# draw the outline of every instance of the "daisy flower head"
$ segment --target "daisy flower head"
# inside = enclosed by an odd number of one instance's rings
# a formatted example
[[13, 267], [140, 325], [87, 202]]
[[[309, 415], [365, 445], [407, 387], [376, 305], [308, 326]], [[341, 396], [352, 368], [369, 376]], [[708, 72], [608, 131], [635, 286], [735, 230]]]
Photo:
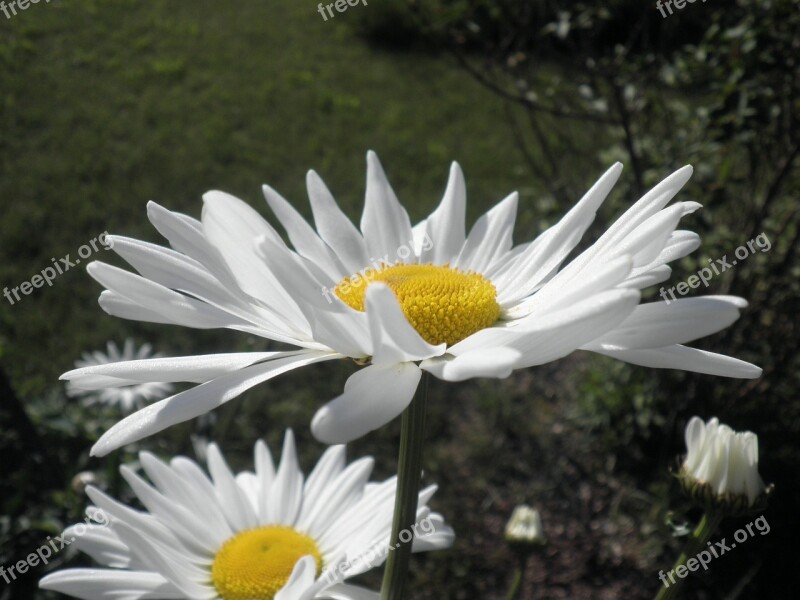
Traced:
[[265, 199], [284, 230], [290, 244], [254, 209], [239, 199], [215, 190], [205, 195], [201, 221], [149, 203], [148, 216], [171, 248], [113, 235], [114, 250], [135, 269], [134, 273], [99, 262], [90, 263], [87, 271], [106, 288], [98, 300], [105, 312], [122, 318], [200, 328], [229, 328], [290, 345], [297, 349], [144, 360], [74, 370], [61, 377], [78, 382], [101, 375], [104, 381], [194, 382], [200, 385], [144, 408], [111, 428], [92, 449], [96, 456], [204, 413], [281, 373], [322, 361], [350, 358], [361, 366], [347, 381], [342, 394], [319, 409], [312, 422], [314, 436], [327, 443], [345, 443], [389, 422], [408, 406], [424, 371], [449, 382], [478, 377], [506, 378], [513, 370], [544, 364], [583, 349], [647, 367], [680, 369], [721, 376], [751, 378], [761, 375], [758, 367], [730, 357], [688, 347], [683, 344], [721, 330], [735, 321], [746, 302], [737, 297], [713, 296], [640, 304], [641, 289], [669, 278], [670, 263], [699, 247], [696, 233], [676, 229], [682, 217], [700, 208], [696, 202], [669, 203], [691, 176], [691, 167], [683, 167], [662, 181], [617, 219], [593, 245], [567, 262], [622, 170], [620, 163], [611, 167], [562, 219], [532, 241], [514, 245], [512, 238], [518, 198], [512, 193], [478, 219], [467, 234], [465, 226], [466, 188], [462, 170], [454, 162], [441, 204], [425, 219], [414, 226], [389, 184], [375, 153], [368, 153], [365, 204], [359, 227], [350, 222], [316, 172], [308, 172], [307, 186], [314, 222], [313, 227], [274, 189], [264, 186]]
[[[387, 553], [397, 479], [369, 483], [373, 460], [369, 456], [346, 465], [344, 446], [329, 446], [307, 478], [299, 468], [293, 435], [286, 431], [280, 463], [276, 466], [264, 442], [255, 444], [255, 471], [233, 474], [215, 443], [207, 448], [209, 477], [193, 460], [178, 456], [166, 464], [147, 452], [140, 453], [140, 463], [150, 482], [125, 465], [120, 471], [146, 510], [132, 510], [91, 485], [86, 492], [94, 504], [86, 513], [102, 511], [104, 524], [81, 524], [67, 530], [63, 537], [103, 567], [60, 570], [41, 579], [40, 587], [87, 600], [126, 598], [178, 598], [192, 600], [304, 600], [314, 598], [341, 600], [377, 600], [377, 594], [343, 581], [382, 564]], [[454, 539], [452, 529], [426, 505], [436, 489], [432, 486], [420, 491], [417, 523], [411, 536], [414, 551], [427, 551], [449, 547]]]
[[740, 514], [763, 509], [770, 491], [761, 478], [758, 466], [758, 436], [750, 431], [736, 432], [715, 417], [706, 422], [696, 416], [688, 422], [685, 432], [687, 452], [680, 471], [679, 478], [686, 494], [700, 505], [720, 509], [729, 514]]
[[[81, 398], [86, 405], [101, 404], [119, 407], [123, 414], [128, 414], [145, 406], [149, 401], [162, 399], [171, 392], [174, 386], [168, 382], [132, 381], [125, 385], [115, 378], [107, 388], [103, 386], [102, 376], [95, 379], [89, 378], [67, 382], [66, 392], [69, 397]], [[79, 360], [75, 361], [75, 368], [88, 368], [100, 365], [159, 357], [160, 355], [152, 352], [151, 344], [145, 344], [137, 349], [132, 339], [127, 338], [121, 350], [113, 341], [108, 341], [105, 354], [100, 351], [84, 352]]]

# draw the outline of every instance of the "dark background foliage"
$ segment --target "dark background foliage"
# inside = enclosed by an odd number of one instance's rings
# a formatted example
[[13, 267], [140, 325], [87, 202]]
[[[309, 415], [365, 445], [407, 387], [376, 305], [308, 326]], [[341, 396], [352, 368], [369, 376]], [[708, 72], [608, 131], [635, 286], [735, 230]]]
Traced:
[[[306, 168], [318, 169], [352, 218], [360, 211], [366, 148], [378, 150], [394, 187], [416, 221], [439, 201], [449, 160], [459, 160], [466, 172], [471, 220], [515, 188], [522, 194], [515, 239], [528, 239], [561, 216], [611, 161], [622, 160], [627, 169], [584, 243], [588, 243], [639, 195], [678, 166], [691, 162], [696, 173], [680, 196], [705, 205], [681, 224], [704, 238], [701, 248], [675, 266], [670, 286], [764, 232], [773, 245], [712, 280], [706, 293], [741, 294], [751, 305], [732, 328], [697, 344], [762, 365], [762, 379], [742, 382], [685, 373], [648, 370], [582, 354], [497, 381], [433, 384], [425, 478], [441, 486], [433, 505], [453, 522], [459, 538], [452, 552], [415, 559], [414, 598], [502, 598], [513, 559], [502, 539], [502, 526], [516, 503], [527, 502], [541, 508], [550, 545], [530, 565], [523, 587], [523, 598], [649, 598], [658, 589], [657, 571], [668, 568], [682, 543], [673, 524], [696, 518], [669, 472], [683, 448], [683, 425], [694, 413], [759, 433], [763, 477], [778, 488], [765, 515], [772, 531], [745, 543], [687, 584], [687, 598], [792, 598], [797, 587], [800, 404], [798, 400], [798, 144], [800, 5], [792, 1], [695, 2], [663, 18], [654, 2], [524, 2], [520, 0], [375, 0], [324, 22], [311, 2], [82, 2], [37, 4], [9, 20], [0, 15], [0, 283], [12, 288], [105, 230], [161, 243], [143, 214], [149, 198], [197, 217], [203, 191], [224, 188], [264, 210], [258, 185], [269, 182], [308, 215], [302, 183]], [[106, 316], [94, 302], [100, 287], [77, 268], [13, 306], [0, 300], [0, 450], [7, 466], [0, 494], [0, 565], [21, 559], [82, 514], [84, 499], [71, 483], [76, 472], [91, 471], [102, 486], [127, 499], [115, 466], [136, 459], [132, 448], [103, 460], [88, 458], [88, 447], [118, 415], [68, 400], [57, 378], [81, 353], [130, 336], [168, 355], [263, 348], [263, 341], [230, 332], [201, 332], [122, 321]], [[192, 436], [216, 438], [236, 467], [249, 468], [253, 441], [262, 436], [277, 450], [284, 426], [296, 429], [307, 468], [321, 451], [306, 427], [316, 407], [339, 391], [351, 367], [325, 364], [272, 381], [197, 422], [180, 425], [141, 444], [159, 454], [193, 453]], [[354, 444], [350, 454], [375, 453], [377, 477], [393, 473], [398, 432], [396, 423]], [[0, 580], [0, 598], [48, 597], [34, 589], [47, 568], [37, 567], [9, 586]], [[716, 537], [731, 536], [748, 518], [727, 520]], [[64, 551], [50, 567], [86, 563]]]

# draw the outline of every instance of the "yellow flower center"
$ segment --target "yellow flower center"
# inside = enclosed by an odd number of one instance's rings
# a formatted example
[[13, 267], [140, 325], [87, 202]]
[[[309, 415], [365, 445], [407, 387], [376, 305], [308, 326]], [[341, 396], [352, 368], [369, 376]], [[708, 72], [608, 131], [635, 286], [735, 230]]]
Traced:
[[320, 552], [313, 539], [289, 527], [281, 526], [266, 526], [240, 532], [225, 543], [217, 553], [214, 559], [211, 572], [213, 585], [223, 600], [272, 600], [276, 594], [286, 583], [299, 559], [307, 555], [313, 556], [317, 565], [317, 577], [321, 573], [322, 561]]
[[414, 264], [399, 264], [375, 269], [367, 269], [364, 273], [345, 278], [335, 288], [336, 295], [349, 306], [363, 312], [365, 308], [365, 290], [371, 282], [382, 282], [393, 290], [406, 317], [423, 339], [434, 345], [444, 343], [452, 345], [480, 330], [492, 325], [500, 317], [500, 308], [496, 301], [496, 290], [493, 284], [478, 273], [460, 271], [447, 265], [441, 266]]

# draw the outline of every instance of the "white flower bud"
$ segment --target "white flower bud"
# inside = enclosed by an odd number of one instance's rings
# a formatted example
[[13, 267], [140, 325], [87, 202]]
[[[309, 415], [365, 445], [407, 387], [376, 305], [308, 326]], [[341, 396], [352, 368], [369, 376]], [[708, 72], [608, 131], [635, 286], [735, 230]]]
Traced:
[[520, 505], [515, 508], [505, 528], [505, 538], [510, 544], [524, 546], [543, 545], [545, 542], [540, 514], [538, 511], [526, 505]]
[[753, 432], [736, 432], [713, 417], [706, 423], [694, 416], [687, 425], [685, 434], [687, 453], [681, 469], [681, 480], [685, 490], [691, 498], [703, 505], [722, 509], [729, 514], [745, 512], [754, 508], [765, 499], [767, 489], [758, 472], [758, 438]]

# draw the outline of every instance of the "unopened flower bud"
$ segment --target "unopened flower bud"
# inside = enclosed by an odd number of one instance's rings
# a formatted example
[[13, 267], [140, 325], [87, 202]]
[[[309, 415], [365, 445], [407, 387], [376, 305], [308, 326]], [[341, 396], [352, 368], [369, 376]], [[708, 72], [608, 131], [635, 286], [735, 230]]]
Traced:
[[532, 549], [533, 547], [545, 545], [546, 541], [544, 537], [541, 519], [540, 515], [538, 511], [526, 505], [520, 505], [515, 508], [505, 528], [505, 539], [511, 546], [520, 549]]
[[691, 499], [704, 508], [718, 510], [730, 516], [763, 510], [770, 488], [766, 487], [758, 472], [758, 438], [753, 432], [736, 432], [713, 417], [706, 423], [694, 416], [688, 423], [685, 435], [687, 447], [687, 454], [680, 470], [679, 478], [684, 491]]
[[97, 482], [97, 478], [94, 472], [90, 471], [83, 471], [74, 476], [71, 481], [71, 488], [79, 495], [83, 495], [87, 486], [95, 484]]

